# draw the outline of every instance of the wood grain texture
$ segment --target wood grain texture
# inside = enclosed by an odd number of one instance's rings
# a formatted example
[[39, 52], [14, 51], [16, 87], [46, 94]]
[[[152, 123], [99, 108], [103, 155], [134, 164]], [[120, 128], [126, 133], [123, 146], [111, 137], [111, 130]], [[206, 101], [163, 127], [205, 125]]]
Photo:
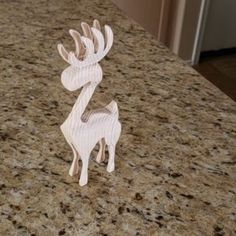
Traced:
[[86, 23], [82, 22], [81, 25], [83, 32], [83, 36], [78, 32], [73, 30], [68, 31], [74, 40], [76, 49], [75, 52], [68, 53], [65, 49], [62, 44], [58, 44], [58, 51], [63, 59], [71, 65], [62, 72], [61, 80], [64, 87], [70, 91], [73, 91], [82, 88], [81, 92], [69, 115], [65, 121], [60, 127], [62, 132], [73, 151], [74, 157], [69, 173], [72, 176], [78, 174], [79, 170], [78, 160], [82, 159], [82, 167], [79, 184], [82, 186], [87, 184], [88, 180], [88, 165], [90, 154], [93, 149], [98, 142], [100, 143], [100, 149], [96, 159], [98, 163], [104, 160], [105, 150], [105, 146], [108, 145], [109, 159], [107, 169], [108, 172], [112, 172], [115, 167], [115, 148], [121, 132], [121, 125], [118, 119], [118, 108], [116, 103], [114, 100], [104, 108], [88, 112], [84, 112], [98, 84], [102, 79], [102, 69], [98, 63], [109, 51], [113, 43], [113, 33], [110, 27], [105, 25], [104, 29], [105, 33], [105, 38], [101, 31], [101, 27], [98, 21], [94, 20], [92, 28]]

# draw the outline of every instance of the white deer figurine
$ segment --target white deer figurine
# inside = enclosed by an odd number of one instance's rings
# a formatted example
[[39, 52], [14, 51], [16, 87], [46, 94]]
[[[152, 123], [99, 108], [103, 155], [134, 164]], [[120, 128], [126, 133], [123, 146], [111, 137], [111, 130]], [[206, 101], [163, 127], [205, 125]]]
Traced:
[[117, 104], [114, 100], [104, 108], [87, 112], [85, 110], [97, 86], [101, 82], [103, 74], [101, 66], [98, 63], [109, 51], [113, 43], [113, 33], [111, 29], [107, 24], [104, 28], [105, 40], [102, 31], [102, 30], [98, 21], [94, 20], [92, 28], [86, 23], [81, 24], [83, 35], [82, 37], [78, 31], [70, 30], [69, 32], [75, 43], [75, 52], [67, 52], [62, 44], [58, 44], [58, 51], [63, 59], [71, 65], [62, 72], [61, 79], [63, 86], [70, 91], [74, 91], [83, 87], [81, 92], [68, 117], [60, 127], [64, 135], [66, 140], [73, 150], [74, 158], [71, 166], [69, 172], [71, 176], [78, 174], [79, 168], [79, 157], [82, 161], [82, 168], [79, 182], [80, 186], [86, 185], [88, 181], [88, 164], [91, 152], [97, 143], [100, 142], [100, 148], [95, 161], [100, 162], [105, 159], [105, 146], [108, 145], [109, 158], [107, 168], [107, 172], [112, 172], [115, 167], [114, 161], [116, 144], [119, 138], [121, 130], [121, 125], [118, 119], [118, 109]]

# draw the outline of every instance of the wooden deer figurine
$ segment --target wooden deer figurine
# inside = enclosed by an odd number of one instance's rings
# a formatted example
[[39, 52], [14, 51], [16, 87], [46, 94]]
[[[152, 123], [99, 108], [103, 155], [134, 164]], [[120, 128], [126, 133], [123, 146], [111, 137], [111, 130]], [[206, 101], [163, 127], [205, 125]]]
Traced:
[[111, 29], [108, 25], [104, 25], [105, 39], [104, 37], [99, 22], [95, 19], [91, 28], [86, 22], [81, 24], [83, 35], [82, 37], [78, 31], [70, 30], [69, 32], [75, 43], [75, 52], [67, 52], [61, 43], [58, 46], [58, 51], [63, 59], [71, 65], [62, 72], [61, 79], [63, 86], [70, 91], [74, 91], [82, 87], [82, 90], [69, 115], [65, 121], [60, 127], [63, 134], [66, 140], [73, 150], [74, 158], [68, 174], [72, 176], [78, 174], [79, 168], [79, 157], [82, 161], [82, 168], [79, 182], [80, 186], [86, 185], [88, 181], [88, 165], [90, 154], [93, 149], [98, 142], [100, 143], [100, 148], [96, 158], [97, 163], [105, 160], [105, 147], [108, 146], [109, 158], [107, 168], [107, 172], [112, 172], [115, 167], [114, 161], [116, 144], [119, 138], [121, 130], [121, 125], [118, 119], [118, 109], [117, 104], [114, 100], [104, 108], [87, 112], [85, 110], [95, 90], [97, 85], [101, 82], [103, 75], [101, 66], [97, 63], [108, 53], [112, 46], [113, 42], [113, 33]]

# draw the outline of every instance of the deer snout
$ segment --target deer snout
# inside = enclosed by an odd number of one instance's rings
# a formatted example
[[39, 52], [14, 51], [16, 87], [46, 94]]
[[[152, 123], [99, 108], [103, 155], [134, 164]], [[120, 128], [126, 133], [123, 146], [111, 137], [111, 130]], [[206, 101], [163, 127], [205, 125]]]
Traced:
[[78, 89], [78, 85], [76, 85], [76, 79], [78, 72], [78, 68], [70, 66], [64, 70], [61, 75], [61, 81], [63, 85], [67, 90], [72, 91], [76, 91], [74, 90]]
[[61, 80], [63, 85], [66, 89], [70, 91], [74, 91], [81, 88], [82, 87], [86, 84], [90, 82], [95, 83], [99, 83], [102, 79], [102, 70], [99, 64], [94, 64], [96, 65], [87, 66], [89, 67], [79, 68], [74, 66], [70, 66], [63, 71], [61, 76]]

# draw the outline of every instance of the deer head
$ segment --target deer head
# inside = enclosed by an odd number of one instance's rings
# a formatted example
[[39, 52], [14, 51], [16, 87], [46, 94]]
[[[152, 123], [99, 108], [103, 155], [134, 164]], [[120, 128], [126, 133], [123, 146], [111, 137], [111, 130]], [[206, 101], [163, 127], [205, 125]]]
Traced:
[[77, 90], [83, 86], [88, 83], [99, 83], [102, 79], [102, 70], [98, 62], [104, 58], [111, 48], [113, 43], [113, 33], [110, 27], [107, 25], [104, 26], [105, 37], [104, 38], [100, 24], [97, 20], [93, 21], [93, 26], [91, 27], [86, 23], [81, 23], [83, 35], [76, 31], [71, 29], [69, 32], [73, 39], [75, 43], [75, 52], [70, 52], [68, 53], [62, 44], [58, 44], [57, 48], [61, 56], [70, 66], [63, 71], [61, 77], [61, 81], [65, 88], [71, 91]]

